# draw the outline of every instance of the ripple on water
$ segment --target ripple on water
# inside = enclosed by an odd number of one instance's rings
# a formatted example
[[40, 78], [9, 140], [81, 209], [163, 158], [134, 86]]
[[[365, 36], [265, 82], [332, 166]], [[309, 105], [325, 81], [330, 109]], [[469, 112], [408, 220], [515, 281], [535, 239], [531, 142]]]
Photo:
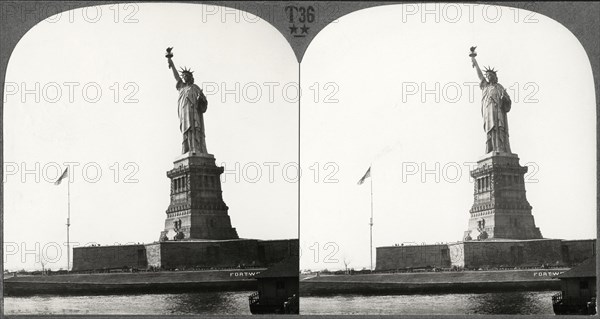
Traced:
[[364, 296], [356, 295], [318, 297], [301, 297], [301, 314], [368, 314], [379, 315], [402, 314], [441, 314], [452, 315], [475, 314], [553, 314], [551, 296], [557, 292], [551, 291], [541, 292], [505, 292], [499, 293], [465, 294], [417, 295]]
[[124, 315], [133, 314], [140, 315], [144, 314], [175, 315], [203, 314], [250, 315], [248, 297], [253, 291], [238, 291], [234, 292], [210, 292], [175, 294], [118, 295], [88, 296], [42, 296], [20, 297], [4, 297], [4, 313], [8, 315], [29, 314], [43, 315], [60, 314], [105, 314], [110, 315], [117, 314]]

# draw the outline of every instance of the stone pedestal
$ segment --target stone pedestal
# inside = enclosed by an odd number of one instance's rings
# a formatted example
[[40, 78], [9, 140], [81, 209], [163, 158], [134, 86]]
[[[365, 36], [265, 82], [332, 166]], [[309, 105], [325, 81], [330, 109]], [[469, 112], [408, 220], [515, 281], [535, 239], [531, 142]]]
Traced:
[[471, 240], [492, 238], [513, 239], [539, 239], [543, 238], [539, 229], [535, 225], [532, 208], [526, 198], [526, 192], [524, 180], [524, 175], [527, 171], [527, 167], [520, 166], [517, 154], [497, 152], [491, 152], [478, 161], [478, 167], [470, 172], [474, 180], [474, 203], [471, 209], [468, 229], [462, 239]]
[[220, 176], [223, 172], [223, 167], [216, 166], [214, 156], [210, 154], [192, 154], [186, 153], [174, 161], [174, 168], [166, 173], [171, 180], [170, 204], [166, 212], [167, 216], [164, 230], [161, 234], [162, 241], [165, 237], [169, 240], [204, 239], [239, 239], [237, 231], [232, 228], [227, 206], [223, 200], [221, 187]]

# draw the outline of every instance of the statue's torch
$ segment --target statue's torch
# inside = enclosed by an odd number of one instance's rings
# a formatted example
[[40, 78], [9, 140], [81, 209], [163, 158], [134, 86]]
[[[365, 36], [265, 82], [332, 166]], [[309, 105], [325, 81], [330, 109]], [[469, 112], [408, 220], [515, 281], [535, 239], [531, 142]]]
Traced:
[[[476, 46], [472, 46], [470, 49], [471, 54], [470, 52], [469, 56], [472, 57], [476, 57], [477, 55], [476, 51], [475, 53]], [[169, 50], [168, 50], [169, 52], [171, 51]]]
[[[165, 57], [169, 60], [173, 57], [173, 54], [171, 52], [173, 48], [174, 47], [169, 47], [166, 49], [166, 53]], [[169, 63], [168, 67], [171, 68], [171, 64]]]
[[477, 55], [476, 51], [475, 53], [476, 46], [472, 46], [470, 49], [470, 53], [469, 55], [472, 59], [473, 62], [472, 67], [475, 67], [475, 58]]

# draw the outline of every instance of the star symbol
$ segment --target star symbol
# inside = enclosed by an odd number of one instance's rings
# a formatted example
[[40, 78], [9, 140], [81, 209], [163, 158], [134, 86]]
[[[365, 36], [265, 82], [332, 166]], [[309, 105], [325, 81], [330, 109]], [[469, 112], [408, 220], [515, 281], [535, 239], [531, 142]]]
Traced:
[[297, 29], [298, 29], [295, 25], [291, 25], [293, 26], [289, 27], [291, 35], [292, 34], [297, 33]]
[[305, 25], [304, 24], [301, 28], [301, 33], [304, 34], [304, 33], [308, 34], [309, 27], [308, 27]]

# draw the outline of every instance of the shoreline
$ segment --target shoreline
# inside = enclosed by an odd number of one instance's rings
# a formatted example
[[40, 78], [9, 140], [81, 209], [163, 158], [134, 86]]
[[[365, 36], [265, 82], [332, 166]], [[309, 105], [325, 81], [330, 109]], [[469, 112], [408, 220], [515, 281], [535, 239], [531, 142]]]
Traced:
[[505, 282], [483, 283], [447, 283], [425, 284], [381, 283], [375, 282], [371, 283], [331, 282], [323, 282], [319, 283], [311, 282], [300, 282], [300, 296], [304, 297], [313, 296], [311, 297], [342, 295], [392, 295], [415, 294], [444, 294], [467, 293], [507, 292], [516, 291], [551, 291], [560, 290], [560, 282], [556, 281], [536, 282]]
[[351, 294], [364, 295], [427, 294], [476, 293], [515, 291], [533, 291], [560, 290], [560, 281], [553, 277], [568, 269], [536, 269], [534, 270], [475, 271], [428, 273], [399, 273], [321, 276], [306, 278], [300, 281], [300, 296], [326, 296]]
[[[554, 277], [567, 270], [566, 269], [542, 269], [442, 272], [388, 273], [357, 274], [351, 275], [324, 275], [302, 278], [299, 283], [301, 296], [326, 296], [351, 294], [368, 295], [422, 294], [477, 293], [511, 291], [531, 291], [560, 290], [560, 281]], [[33, 276], [11, 277], [4, 279], [4, 296], [59, 295], [147, 294], [204, 291], [236, 291], [257, 289], [257, 280], [253, 277], [266, 269], [247, 269], [123, 273], [71, 274], [44, 276]]]
[[204, 291], [232, 291], [257, 290], [257, 281], [253, 277], [266, 269], [224, 270], [192, 271], [120, 273], [78, 274], [70, 274], [46, 276], [29, 276], [5, 278], [3, 283], [5, 296], [61, 295], [94, 295], [117, 294], [147, 294]]

